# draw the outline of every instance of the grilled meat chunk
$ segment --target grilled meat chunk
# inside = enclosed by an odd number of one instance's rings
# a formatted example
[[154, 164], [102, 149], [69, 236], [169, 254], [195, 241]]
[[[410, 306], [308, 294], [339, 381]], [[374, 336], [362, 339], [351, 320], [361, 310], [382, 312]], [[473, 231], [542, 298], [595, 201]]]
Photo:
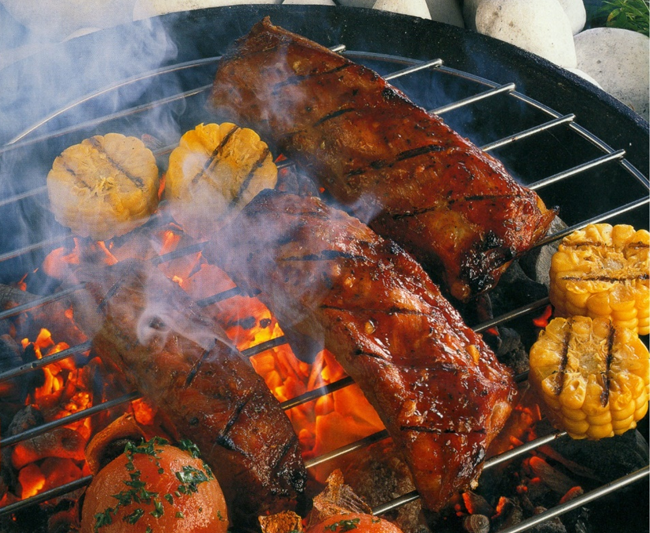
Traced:
[[206, 253], [229, 273], [239, 285], [263, 291], [260, 297], [284, 324], [312, 337], [321, 337], [349, 375], [353, 377], [381, 417], [408, 464], [426, 508], [440, 510], [455, 492], [466, 487], [478, 476], [487, 448], [511, 411], [514, 388], [510, 370], [500, 364], [479, 336], [470, 329], [417, 262], [392, 241], [384, 240], [357, 219], [326, 205], [318, 198], [263, 192], [224, 230]]
[[75, 317], [88, 333], [95, 333], [93, 343], [102, 359], [117, 366], [136, 389], [155, 404], [172, 422], [180, 436], [191, 439], [199, 446], [203, 458], [212, 468], [223, 489], [235, 525], [256, 525], [259, 514], [292, 508], [302, 498], [306, 476], [297, 439], [290, 422], [262, 379], [254, 371], [251, 365], [227, 343], [215, 338], [219, 333], [219, 327], [200, 313], [197, 306], [187, 294], [156, 269], [141, 262], [128, 261], [98, 272], [85, 271], [79, 275], [86, 287], [84, 300], [75, 303]]
[[253, 126], [267, 142], [272, 140], [280, 150], [308, 172], [338, 201], [382, 236], [393, 239], [416, 257], [436, 280], [444, 283], [453, 297], [463, 301], [495, 285], [511, 260], [527, 250], [544, 235], [555, 213], [546, 209], [538, 195], [513, 181], [501, 164], [452, 130], [438, 117], [415, 105], [401, 92], [384, 81], [378, 74], [302, 37], [275, 26], [266, 18], [235, 44], [220, 61], [211, 96], [211, 103], [217, 113], [235, 121]]

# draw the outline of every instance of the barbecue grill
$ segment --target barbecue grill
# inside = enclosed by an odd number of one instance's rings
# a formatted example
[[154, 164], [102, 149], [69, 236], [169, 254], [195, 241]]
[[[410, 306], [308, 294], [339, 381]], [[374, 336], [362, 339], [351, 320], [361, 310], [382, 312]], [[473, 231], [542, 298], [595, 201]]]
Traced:
[[[163, 161], [181, 133], [208, 119], [204, 105], [218, 59], [227, 45], [267, 14], [274, 23], [306, 36], [380, 72], [418, 104], [442, 116], [449, 125], [498, 158], [518, 180], [536, 190], [548, 206], [558, 205], [566, 228], [552, 233], [540, 245], [550, 244], [591, 222], [628, 223], [638, 228], [648, 228], [648, 125], [641, 118], [601, 91], [541, 59], [506, 44], [450, 26], [377, 11], [315, 6], [240, 6], [175, 14], [89, 35], [56, 47], [52, 52], [12, 66], [0, 73], [0, 86], [14, 83], [20, 92], [0, 129], [0, 248], [0, 283], [13, 283], [38, 268], [47, 253], [73, 238], [55, 223], [47, 208], [45, 177], [54, 157], [67, 147], [91, 135], [118, 131], [130, 136], [154, 135], [159, 146], [154, 154]], [[524, 531], [648, 477], [648, 466], [505, 530], [509, 533]], [[115, 68], [132, 56], [147, 55], [165, 30], [178, 51], [171, 59], [163, 57], [160, 67], [144, 70], [119, 69], [129, 75], [119, 79], [112, 78]], [[0, 440], [3, 449], [63, 425], [135, 399], [136, 393], [115, 398], [66, 418]], [[473, 326], [479, 332], [540, 312], [548, 303], [547, 297], [526, 303]], [[62, 300], [79, 287], [62, 291], [43, 283], [38, 299], [0, 313], [0, 324], [34, 308]], [[0, 374], [0, 384], [43, 366], [88, 350], [90, 341], [32, 363], [4, 369]], [[0, 509], [1, 517], [88, 485], [91, 477], [85, 477]], [[565, 436], [557, 431], [488, 460], [486, 470]], [[310, 468], [386, 438], [384, 431], [307, 462]], [[351, 379], [345, 379], [283, 403], [285, 410], [350, 385]], [[72, 73], [59, 70], [70, 63], [73, 56], [75, 69], [87, 84], [64, 91], [56, 85]], [[632, 530], [647, 524], [648, 499], [640, 489]], [[409, 493], [375, 508], [374, 513], [384, 513], [419, 498], [416, 493]], [[111, 56], [104, 53], [109, 42], [131, 43], [137, 34], [140, 49], [128, 48]], [[288, 341], [283, 336], [244, 351], [249, 357]], [[204, 305], [239, 295], [238, 288], [205, 297]], [[192, 248], [157, 257], [159, 263], [197, 250]], [[53, 80], [54, 90], [43, 90], [38, 80]], [[38, 95], [38, 106], [27, 99]], [[102, 68], [93, 67], [101, 56]]]

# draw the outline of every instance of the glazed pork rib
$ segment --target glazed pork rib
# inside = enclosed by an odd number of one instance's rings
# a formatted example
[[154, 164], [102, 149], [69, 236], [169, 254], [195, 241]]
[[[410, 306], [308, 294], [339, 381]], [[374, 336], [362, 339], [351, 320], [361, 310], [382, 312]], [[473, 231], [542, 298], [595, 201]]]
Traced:
[[264, 382], [243, 357], [227, 344], [215, 338], [221, 329], [198, 311], [197, 306], [185, 292], [156, 269], [142, 262], [127, 261], [96, 273], [88, 270], [79, 274], [79, 279], [85, 283], [84, 299], [76, 302], [74, 309], [76, 319], [89, 334], [95, 332], [93, 343], [95, 349], [105, 362], [111, 363], [124, 373], [130, 383], [164, 413], [182, 437], [191, 439], [199, 446], [203, 458], [212, 468], [224, 492], [235, 524], [257, 524], [257, 515], [293, 508], [302, 499], [306, 474], [297, 439], [290, 422]]
[[253, 128], [313, 177], [340, 203], [385, 238], [391, 238], [414, 255], [434, 278], [444, 284], [451, 295], [462, 302], [495, 285], [507, 265], [544, 235], [555, 213], [546, 209], [538, 195], [513, 181], [500, 163], [446, 126], [439, 117], [427, 113], [372, 71], [309, 40], [273, 25], [267, 17], [231, 47], [220, 61], [210, 100], [218, 115]]
[[510, 371], [499, 363], [477, 333], [468, 328], [418, 263], [392, 241], [384, 240], [357, 219], [327, 205], [317, 198], [275, 193], [261, 193], [217, 238], [206, 253], [226, 270], [240, 286], [262, 290], [260, 297], [283, 323], [310, 337], [321, 338], [378, 412], [410, 468], [425, 507], [439, 511], [454, 493], [468, 486], [478, 476], [486, 450], [511, 411], [514, 387]]

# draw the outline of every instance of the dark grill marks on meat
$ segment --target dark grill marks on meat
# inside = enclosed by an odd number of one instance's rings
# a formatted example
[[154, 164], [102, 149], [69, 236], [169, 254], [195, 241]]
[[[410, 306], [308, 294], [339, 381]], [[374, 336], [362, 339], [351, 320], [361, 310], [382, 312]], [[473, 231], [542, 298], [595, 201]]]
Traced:
[[479, 336], [464, 324], [460, 317], [413, 258], [392, 242], [383, 240], [358, 220], [315, 199], [266, 191], [258, 195], [204, 252], [214, 260], [240, 285], [260, 290], [259, 296], [279, 319], [307, 337], [321, 339], [373, 404], [410, 468], [425, 506], [439, 511], [456, 492], [468, 486], [480, 472], [480, 459], [510, 412], [514, 386], [509, 370], [501, 365]]
[[[446, 126], [439, 117], [430, 115], [374, 72], [304, 38], [272, 25], [267, 18], [253, 27], [249, 34], [236, 42], [220, 61], [211, 96], [211, 103], [221, 117], [249, 125], [318, 182], [332, 197], [370, 225], [378, 233], [397, 242], [408, 251], [458, 299], [466, 301], [479, 292], [493, 287], [511, 260], [528, 250], [544, 235], [556, 213], [545, 208], [537, 194], [517, 184], [497, 161]], [[509, 252], [482, 256], [489, 233], [499, 236], [501, 248]]]
[[[163, 412], [179, 435], [196, 443], [221, 484], [236, 528], [257, 528], [257, 515], [295, 508], [303, 504], [306, 474], [297, 439], [289, 420], [262, 379], [235, 349], [217, 338], [221, 330], [212, 320], [202, 315], [198, 307], [184, 291], [151, 265], [137, 261], [126, 261], [98, 272], [82, 267], [77, 276], [85, 285], [84, 297], [74, 304], [75, 320], [85, 330], [95, 332], [93, 347], [106, 363], [114, 365], [125, 374], [129, 383]], [[150, 327], [142, 331], [138, 321]]]
[[[325, 77], [330, 76], [350, 67], [350, 65], [341, 65], [330, 70], [322, 72], [314, 72], [304, 75], [295, 75], [273, 85], [272, 92], [275, 94], [279, 93], [281, 89], [292, 86], [296, 86], [308, 79], [313, 79], [317, 77]], [[265, 50], [265, 52], [271, 51], [276, 52], [279, 50], [277, 47], [271, 50]]]

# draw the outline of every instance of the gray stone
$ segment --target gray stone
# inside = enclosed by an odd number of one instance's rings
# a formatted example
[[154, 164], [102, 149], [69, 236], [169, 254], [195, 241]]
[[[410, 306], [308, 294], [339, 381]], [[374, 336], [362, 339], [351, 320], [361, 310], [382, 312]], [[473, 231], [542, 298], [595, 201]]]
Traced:
[[476, 14], [476, 26], [478, 32], [510, 43], [542, 57], [562, 67], [576, 68], [576, 57], [572, 31], [566, 14], [557, 0], [483, 0], [478, 6]]
[[466, 27], [473, 30], [476, 30], [476, 14], [479, 4], [484, 0], [464, 0], [463, 5], [463, 16]]
[[283, 0], [283, 5], [297, 4], [302, 5], [325, 5], [336, 6], [335, 2], [332, 0]]
[[373, 7], [375, 9], [423, 18], [424, 19], [432, 19], [426, 1], [427, 0], [377, 0]]
[[465, 27], [461, 9], [458, 0], [426, 0], [432, 20], [460, 27]]
[[594, 78], [604, 90], [630, 107], [647, 121], [649, 117], [649, 38], [637, 32], [615, 28], [594, 28], [580, 33], [574, 38], [577, 57], [577, 67]]
[[572, 31], [574, 35], [580, 32], [584, 28], [586, 21], [586, 11], [583, 0], [558, 0], [565, 12], [569, 20]]
[[575, 68], [570, 68], [572, 69], [567, 69], [567, 70], [591, 83], [601, 89], [602, 89], [602, 86], [591, 76], [585, 72], [579, 69]]

